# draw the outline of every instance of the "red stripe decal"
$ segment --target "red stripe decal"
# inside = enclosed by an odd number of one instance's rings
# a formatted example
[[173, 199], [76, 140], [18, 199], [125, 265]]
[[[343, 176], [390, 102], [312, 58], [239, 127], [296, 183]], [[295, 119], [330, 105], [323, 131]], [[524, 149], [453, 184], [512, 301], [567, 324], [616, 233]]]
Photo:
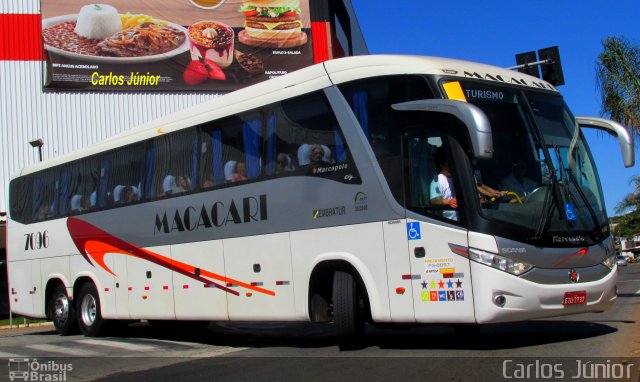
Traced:
[[41, 14], [0, 14], [0, 60], [15, 61], [36, 61], [44, 59], [41, 29]]
[[94, 262], [111, 274], [115, 276], [113, 272], [105, 263], [104, 258], [107, 253], [125, 255], [143, 259], [206, 284], [211, 284], [229, 293], [239, 296], [240, 293], [210, 280], [211, 279], [226, 283], [231, 283], [238, 286], [275, 297], [275, 292], [224, 276], [202, 269], [199, 276], [195, 274], [196, 267], [172, 259], [136, 246], [126, 242], [82, 220], [75, 218], [67, 218], [67, 226], [75, 245], [88, 262], [95, 266]]
[[581, 249], [576, 252], [569, 255], [565, 257], [553, 265], [553, 267], [557, 267], [567, 261], [576, 256], [581, 257], [583, 257], [588, 251], [589, 249], [590, 248], [586, 247]]

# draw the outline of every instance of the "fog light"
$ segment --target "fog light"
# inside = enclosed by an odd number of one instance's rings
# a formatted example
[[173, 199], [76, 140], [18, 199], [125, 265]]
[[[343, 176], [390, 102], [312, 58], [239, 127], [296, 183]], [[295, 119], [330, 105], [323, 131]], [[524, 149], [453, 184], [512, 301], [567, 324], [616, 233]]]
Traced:
[[498, 295], [494, 296], [494, 304], [499, 307], [504, 307], [506, 303], [506, 297], [503, 295]]

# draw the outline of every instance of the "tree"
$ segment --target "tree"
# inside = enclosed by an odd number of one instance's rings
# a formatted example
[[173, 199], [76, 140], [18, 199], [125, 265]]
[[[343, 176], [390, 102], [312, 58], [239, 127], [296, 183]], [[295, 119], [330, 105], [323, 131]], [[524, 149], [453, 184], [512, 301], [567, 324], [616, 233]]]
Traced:
[[606, 115], [626, 126], [637, 140], [640, 136], [640, 47], [629, 42], [626, 38], [610, 36], [603, 40], [604, 51], [599, 55], [596, 66], [597, 86], [601, 92], [602, 102], [601, 114]]
[[[618, 225], [619, 229], [618, 234], [621, 238], [631, 239], [636, 236], [640, 235], [640, 176], [633, 176], [629, 183], [633, 185], [634, 190], [627, 195], [626, 195], [624, 199], [616, 205], [615, 212], [621, 214], [615, 221]], [[630, 210], [632, 210], [630, 213], [624, 213]]]
[[629, 209], [633, 209], [640, 212], [640, 176], [633, 176], [629, 182], [630, 184], [634, 186], [634, 191], [633, 191], [626, 195], [624, 199], [616, 205], [615, 210], [616, 213], [623, 213]]

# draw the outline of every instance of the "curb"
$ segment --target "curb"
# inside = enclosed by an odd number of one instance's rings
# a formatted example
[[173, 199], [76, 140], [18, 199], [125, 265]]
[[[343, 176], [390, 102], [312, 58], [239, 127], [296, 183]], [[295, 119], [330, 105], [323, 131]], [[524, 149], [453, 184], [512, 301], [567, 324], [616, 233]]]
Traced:
[[24, 323], [19, 324], [0, 326], [0, 331], [3, 330], [18, 329], [22, 329], [34, 327], [42, 327], [53, 326], [53, 322], [44, 322], [40, 323], [32, 323], [22, 324]]

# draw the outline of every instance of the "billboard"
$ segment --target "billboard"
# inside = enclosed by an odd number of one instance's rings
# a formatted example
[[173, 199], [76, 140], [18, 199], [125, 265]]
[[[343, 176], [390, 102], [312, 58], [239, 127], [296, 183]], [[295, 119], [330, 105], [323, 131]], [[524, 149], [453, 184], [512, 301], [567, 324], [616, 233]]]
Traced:
[[165, 92], [228, 92], [314, 64], [308, 0], [105, 0], [101, 3], [92, 3], [86, 0], [41, 0], [42, 34], [46, 58], [44, 90], [140, 92], [160, 91]]

